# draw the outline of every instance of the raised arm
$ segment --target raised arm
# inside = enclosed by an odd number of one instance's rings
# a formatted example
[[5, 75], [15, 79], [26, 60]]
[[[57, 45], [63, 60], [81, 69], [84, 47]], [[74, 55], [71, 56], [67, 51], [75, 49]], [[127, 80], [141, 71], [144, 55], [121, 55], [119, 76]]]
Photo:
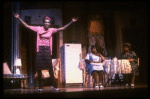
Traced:
[[99, 53], [96, 54], [98, 55], [103, 59], [101, 60], [105, 61], [105, 57]]
[[67, 24], [66, 25], [62, 27], [57, 29], [59, 31], [66, 29], [70, 24], [77, 21], [77, 18], [72, 18], [72, 21]]
[[23, 21], [19, 16], [19, 14], [15, 13], [17, 14], [13, 13], [14, 15], [14, 17], [18, 18], [25, 27], [29, 28], [30, 26]]

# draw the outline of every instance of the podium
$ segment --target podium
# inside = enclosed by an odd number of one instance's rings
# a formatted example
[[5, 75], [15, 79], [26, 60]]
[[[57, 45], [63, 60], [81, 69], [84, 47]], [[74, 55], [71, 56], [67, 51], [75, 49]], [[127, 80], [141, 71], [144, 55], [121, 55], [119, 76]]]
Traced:
[[81, 64], [79, 64], [81, 60], [81, 44], [77, 44], [65, 43], [61, 48], [61, 67], [62, 83], [63, 85], [72, 84], [83, 84], [82, 70], [81, 70], [79, 66]]

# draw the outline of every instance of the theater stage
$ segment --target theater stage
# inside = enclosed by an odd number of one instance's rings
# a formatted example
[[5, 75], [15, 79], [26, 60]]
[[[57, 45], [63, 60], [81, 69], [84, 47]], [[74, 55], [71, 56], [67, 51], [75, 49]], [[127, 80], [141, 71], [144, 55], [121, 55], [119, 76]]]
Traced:
[[57, 98], [85, 98], [83, 97], [90, 98], [109, 98], [114, 97], [112, 98], [123, 97], [136, 97], [134, 98], [141, 97], [148, 97], [148, 85], [142, 85], [138, 84], [140, 85], [135, 85], [135, 87], [129, 87], [131, 86], [126, 87], [125, 85], [121, 85], [121, 86], [116, 85], [113, 87], [106, 87], [99, 89], [91, 88], [87, 88], [80, 86], [68, 86], [64, 88], [60, 88], [60, 90], [58, 91], [53, 90], [50, 86], [43, 87], [43, 88], [42, 92], [38, 92], [38, 87], [34, 88], [36, 89], [29, 87], [31, 88], [21, 89], [7, 89], [3, 90], [3, 97], [11, 97], [22, 98], [27, 97], [44, 98], [52, 98], [50, 97]]

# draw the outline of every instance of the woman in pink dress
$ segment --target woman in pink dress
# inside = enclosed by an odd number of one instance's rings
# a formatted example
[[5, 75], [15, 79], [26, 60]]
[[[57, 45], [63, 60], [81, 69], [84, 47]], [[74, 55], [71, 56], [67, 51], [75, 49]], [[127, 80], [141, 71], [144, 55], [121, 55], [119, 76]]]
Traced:
[[57, 32], [65, 29], [72, 23], [78, 20], [74, 18], [73, 18], [71, 22], [70, 22], [66, 25], [60, 28], [49, 28], [51, 19], [49, 17], [45, 17], [43, 21], [44, 25], [45, 26], [30, 26], [23, 21], [19, 16], [19, 14], [14, 14], [15, 17], [18, 18], [25, 27], [34, 31], [37, 33], [37, 38], [36, 53], [36, 57], [35, 70], [37, 71], [38, 75], [39, 85], [39, 89], [37, 90], [42, 91], [41, 81], [42, 71], [43, 70], [49, 70], [51, 82], [53, 82], [53, 89], [55, 90], [59, 90], [56, 83], [54, 83], [54, 75], [52, 65], [52, 61], [51, 57], [52, 53], [52, 39], [51, 37], [53, 33], [57, 33]]

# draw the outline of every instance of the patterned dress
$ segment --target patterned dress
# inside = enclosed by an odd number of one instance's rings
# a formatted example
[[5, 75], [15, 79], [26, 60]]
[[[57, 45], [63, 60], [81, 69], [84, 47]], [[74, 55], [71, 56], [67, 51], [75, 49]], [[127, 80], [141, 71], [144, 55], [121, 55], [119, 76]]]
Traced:
[[129, 51], [127, 54], [124, 52], [120, 54], [120, 58], [118, 59], [133, 59], [135, 61], [130, 62], [132, 70], [132, 72], [135, 76], [136, 75], [139, 73], [138, 68], [138, 59], [136, 53], [133, 51]]

